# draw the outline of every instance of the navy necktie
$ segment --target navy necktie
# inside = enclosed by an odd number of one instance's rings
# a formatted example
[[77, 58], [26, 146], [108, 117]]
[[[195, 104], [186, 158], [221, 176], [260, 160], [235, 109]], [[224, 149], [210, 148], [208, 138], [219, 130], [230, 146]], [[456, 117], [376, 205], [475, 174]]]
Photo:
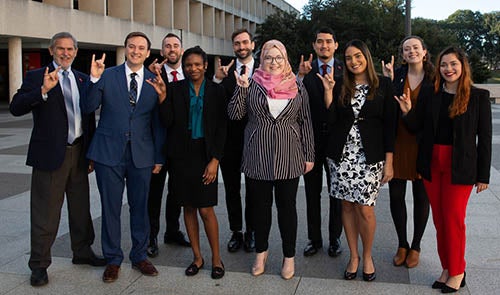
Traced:
[[243, 75], [245, 73], [246, 65], [242, 65], [240, 68], [240, 75]]
[[67, 142], [71, 144], [75, 139], [75, 113], [72, 95], [71, 84], [68, 76], [69, 72], [65, 69], [62, 74], [63, 78], [62, 89], [66, 107], [67, 112], [68, 126], [68, 137]]
[[135, 78], [137, 75], [137, 73], [132, 73], [130, 74], [131, 78], [130, 83], [129, 98], [129, 102], [132, 107], [135, 107], [137, 100], [137, 89], [138, 87], [137, 82], [135, 79]]

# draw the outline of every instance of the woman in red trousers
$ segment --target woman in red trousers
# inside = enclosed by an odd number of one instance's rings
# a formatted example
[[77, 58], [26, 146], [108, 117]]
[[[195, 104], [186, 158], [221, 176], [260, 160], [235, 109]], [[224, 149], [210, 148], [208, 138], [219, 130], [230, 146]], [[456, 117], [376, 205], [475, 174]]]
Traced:
[[441, 293], [453, 293], [465, 285], [465, 253], [466, 231], [465, 220], [467, 203], [473, 187], [476, 186], [476, 194], [488, 188], [490, 174], [492, 134], [491, 108], [488, 91], [472, 87], [471, 71], [465, 53], [456, 47], [448, 47], [439, 54], [436, 65], [435, 86], [424, 88], [413, 111], [409, 94], [396, 97], [410, 129], [416, 131], [419, 144], [417, 163], [417, 171], [422, 175], [432, 210], [437, 239], [437, 248], [442, 267], [441, 276], [433, 283], [432, 288], [441, 289]]

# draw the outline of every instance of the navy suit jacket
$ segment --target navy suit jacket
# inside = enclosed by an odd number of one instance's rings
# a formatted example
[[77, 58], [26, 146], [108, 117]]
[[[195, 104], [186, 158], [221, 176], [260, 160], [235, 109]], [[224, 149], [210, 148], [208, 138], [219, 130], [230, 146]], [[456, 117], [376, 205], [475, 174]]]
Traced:
[[161, 152], [165, 137], [165, 132], [160, 123], [158, 109], [158, 96], [153, 87], [147, 83], [145, 79], [154, 78], [153, 74], [144, 69], [144, 80], [141, 92], [134, 109], [129, 104], [127, 81], [125, 71], [125, 65], [122, 64], [105, 70], [98, 82], [94, 83], [89, 81], [87, 98], [82, 101], [82, 112], [87, 113], [93, 112], [100, 106], [100, 117], [97, 129], [88, 151], [87, 158], [108, 166], [116, 166], [121, 160], [127, 145], [130, 140], [132, 159], [135, 167], [140, 168], [150, 167], [156, 164], [164, 164], [165, 160]]
[[[10, 112], [15, 116], [21, 116], [30, 112], [33, 114], [33, 128], [29, 145], [26, 164], [40, 170], [53, 171], [59, 168], [63, 163], [67, 146], [68, 126], [67, 113], [64, 98], [60, 84], [58, 84], [47, 93], [48, 97], [46, 101], [42, 99], [41, 88], [46, 67], [27, 72], [21, 87], [14, 96], [10, 106]], [[83, 144], [85, 149], [87, 148], [95, 130], [95, 117], [94, 112], [90, 111], [86, 115], [82, 113]], [[80, 106], [86, 95], [85, 86], [88, 76], [73, 69], [72, 71], [75, 77], [79, 92], [80, 98]], [[51, 62], [49, 66], [49, 71], [55, 70]]]

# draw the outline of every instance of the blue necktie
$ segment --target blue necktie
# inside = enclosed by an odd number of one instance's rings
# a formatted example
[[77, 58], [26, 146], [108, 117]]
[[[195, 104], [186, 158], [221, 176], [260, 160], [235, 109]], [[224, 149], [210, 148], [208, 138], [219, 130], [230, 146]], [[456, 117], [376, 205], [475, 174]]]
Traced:
[[130, 105], [133, 107], [135, 107], [137, 100], [137, 89], [138, 87], [137, 82], [135, 79], [135, 78], [137, 75], [137, 73], [132, 73], [130, 74], [131, 78], [130, 82], [129, 99]]
[[69, 72], [65, 69], [62, 74], [63, 76], [63, 81], [62, 85], [63, 95], [64, 96], [67, 113], [68, 125], [68, 137], [67, 142], [71, 144], [75, 139], [75, 113], [72, 95], [71, 84], [68, 76]]

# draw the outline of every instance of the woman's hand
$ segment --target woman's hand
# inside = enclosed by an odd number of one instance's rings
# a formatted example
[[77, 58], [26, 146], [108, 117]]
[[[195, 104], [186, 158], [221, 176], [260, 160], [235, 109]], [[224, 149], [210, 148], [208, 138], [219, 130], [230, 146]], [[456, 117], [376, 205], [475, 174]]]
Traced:
[[381, 61], [383, 74], [385, 77], [389, 77], [392, 80], [394, 80], [394, 57], [392, 54], [391, 58], [391, 62], [386, 64], [385, 64], [383, 60]]
[[237, 71], [234, 71], [234, 73], [236, 80], [236, 84], [241, 87], [244, 88], [248, 88], [249, 86], [249, 80], [247, 72], [248, 71], [248, 67], [245, 67], [244, 72], [243, 74], [239, 75]]
[[203, 182], [206, 186], [207, 185], [214, 182], [216, 179], [218, 170], [218, 166], [219, 162], [217, 159], [213, 158], [212, 159], [207, 165], [204, 172], [203, 177]]
[[321, 79], [321, 80], [323, 84], [325, 92], [327, 91], [331, 92], [333, 89], [335, 85], [335, 81], [333, 77], [333, 71], [332, 73], [328, 73], [323, 76], [322, 76], [318, 73], [315, 74]]
[[166, 87], [166, 85], [163, 80], [161, 76], [161, 73], [159, 69], [156, 69], [156, 77], [152, 79], [151, 78], [146, 80], [146, 82], [152, 86], [158, 95], [158, 99], [160, 104], [165, 100], [167, 92]]
[[381, 181], [382, 185], [389, 182], [393, 178], [394, 174], [393, 165], [393, 154], [392, 152], [388, 152], [385, 154], [385, 158], [383, 170], [383, 177]]
[[476, 187], [476, 193], [479, 193], [487, 189], [488, 188], [488, 184], [486, 183], [477, 182], [475, 185]]
[[314, 166], [314, 162], [305, 162], [304, 174], [306, 174], [312, 170]]
[[403, 114], [405, 115], [411, 110], [412, 106], [410, 95], [410, 89], [408, 88], [406, 93], [403, 93], [403, 95], [398, 97], [399, 96], [394, 96], [394, 97], [398, 103]]

